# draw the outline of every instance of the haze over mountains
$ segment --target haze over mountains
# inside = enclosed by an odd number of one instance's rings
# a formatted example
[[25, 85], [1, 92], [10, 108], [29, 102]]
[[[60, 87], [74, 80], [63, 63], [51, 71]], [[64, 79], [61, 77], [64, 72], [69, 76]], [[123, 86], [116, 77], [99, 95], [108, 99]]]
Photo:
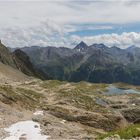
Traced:
[[[31, 61], [35, 68], [35, 69], [39, 69], [46, 77], [44, 78], [47, 79], [49, 74], [49, 78], [54, 79], [71, 81], [76, 82], [82, 81], [86, 81], [98, 83], [107, 83], [122, 82], [134, 84], [140, 84], [140, 73], [139, 75], [140, 67], [140, 48], [139, 48], [135, 46], [128, 47], [127, 49], [121, 49], [116, 46], [114, 46], [110, 48], [109, 47], [104, 45], [105, 44], [94, 44], [89, 46], [85, 43], [82, 41], [73, 49], [62, 47], [56, 48], [58, 47], [50, 47], [52, 46], [45, 47], [35, 46], [19, 48], [29, 56]], [[14, 50], [16, 49], [11, 49]]]

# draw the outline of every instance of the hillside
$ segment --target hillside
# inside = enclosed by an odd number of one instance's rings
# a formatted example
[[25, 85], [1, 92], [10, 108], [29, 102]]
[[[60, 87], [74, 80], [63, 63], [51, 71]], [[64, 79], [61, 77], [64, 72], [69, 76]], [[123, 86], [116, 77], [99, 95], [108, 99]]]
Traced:
[[39, 69], [34, 67], [34, 66], [31, 62], [29, 56], [24, 52], [19, 49], [15, 50], [12, 54], [12, 57], [17, 68], [25, 74], [29, 76], [38, 77], [36, 78], [44, 79], [48, 79], [49, 77], [46, 72], [46, 74], [45, 74], [40, 70]]
[[[3, 67], [7, 67], [8, 70], [8, 66], [11, 66], [13, 68], [18, 70], [14, 70], [14, 71], [21, 71], [21, 73], [23, 73], [29, 76], [37, 77], [43, 79], [48, 79], [48, 77], [47, 73], [45, 74], [40, 70], [35, 68], [33, 64], [31, 63], [30, 59], [25, 52], [24, 52], [19, 49], [15, 50], [14, 52], [10, 52], [9, 49], [0, 42], [0, 62], [4, 64], [3, 66], [1, 63], [1, 71], [5, 72], [4, 71], [3, 69], [7, 69]], [[9, 67], [8, 75], [10, 73], [10, 69], [12, 72], [13, 70], [13, 69], [11, 70], [11, 68]], [[20, 72], [17, 72], [17, 73], [18, 74]], [[5, 65], [7, 66], [4, 66]], [[16, 75], [15, 76], [16, 78]], [[18, 78], [18, 75], [17, 76]]]
[[4, 64], [9, 65], [16, 68], [16, 66], [14, 62], [12, 57], [12, 53], [8, 50], [9, 49], [5, 47], [1, 42], [0, 40], [0, 62], [2, 62]]
[[31, 79], [29, 77], [18, 70], [14, 68], [13, 68], [10, 66], [4, 64], [0, 62], [0, 83], [9, 83], [10, 81], [10, 83], [14, 81], [17, 82], [25, 81]]

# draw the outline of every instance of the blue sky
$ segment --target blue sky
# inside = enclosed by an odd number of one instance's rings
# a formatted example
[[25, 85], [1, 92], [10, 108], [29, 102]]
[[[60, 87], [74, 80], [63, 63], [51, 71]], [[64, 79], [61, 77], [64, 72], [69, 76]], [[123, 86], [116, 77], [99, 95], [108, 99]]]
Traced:
[[103, 43], [110, 47], [115, 45], [121, 48], [125, 48], [133, 45], [140, 46], [140, 1], [138, 0], [41, 0], [43, 1], [35, 0], [17, 0], [19, 1], [11, 0], [0, 0], [0, 20], [1, 18], [0, 27], [0, 37], [3, 43], [11, 47], [20, 47], [36, 45], [45, 46], [58, 46], [74, 47], [73, 44], [77, 44], [81, 41], [85, 41], [89, 45], [96, 43]]
[[[110, 23], [106, 24], [108, 23], [104, 24], [90, 24], [78, 25], [76, 26], [81, 26], [81, 29], [78, 30], [77, 28], [77, 31], [70, 32], [69, 34], [71, 35], [76, 34], [74, 35], [85, 36], [90, 36], [97, 35], [106, 34], [110, 34], [114, 33], [121, 34], [124, 32], [134, 32], [139, 33], [140, 31], [140, 24], [139, 22], [137, 23], [121, 24], [108, 24]], [[99, 29], [98, 27], [106, 27], [108, 28], [103, 28]], [[88, 29], [87, 27], [93, 27], [93, 30], [92, 28], [90, 29], [91, 28]], [[97, 26], [97, 30], [96, 28]]]

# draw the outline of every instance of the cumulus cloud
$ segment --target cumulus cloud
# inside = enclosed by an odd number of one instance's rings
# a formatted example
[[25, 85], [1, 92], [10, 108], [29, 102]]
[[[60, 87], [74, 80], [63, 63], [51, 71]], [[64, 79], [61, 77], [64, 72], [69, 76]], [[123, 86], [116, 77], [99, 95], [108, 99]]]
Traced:
[[45, 18], [50, 19], [56, 22], [56, 23], [67, 24], [78, 23], [76, 24], [83, 23], [100, 23], [98, 22], [107, 23], [124, 23], [139, 22], [140, 20], [139, 16], [140, 8], [140, 3], [139, 1], [129, 0], [113, 0], [105, 1], [101, 0], [97, 1], [97, 0], [89, 1], [81, 0], [77, 1], [71, 0], [55, 0], [51, 1], [45, 0], [41, 1], [35, 0], [37, 1], [29, 1], [19, 0], [19, 2], [14, 1], [8, 2], [7, 1], [3, 2], [0, 1], [0, 10], [1, 8], [0, 16], [3, 20], [0, 22], [8, 22], [8, 24], [12, 23], [16, 24], [18, 23], [22, 24], [26, 23], [26, 25], [30, 24], [34, 24], [38, 22], [39, 22]]
[[83, 37], [75, 36], [75, 35], [71, 37], [74, 43], [75, 41], [75, 44], [78, 43], [78, 42], [83, 40], [84, 41], [89, 45], [96, 43], [103, 43], [109, 47], [115, 46], [119, 47], [123, 49], [128, 47], [132, 45], [136, 45], [136, 46], [140, 47], [140, 33], [131, 32], [127, 33], [125, 32], [119, 35], [114, 33], [112, 34], [106, 34], [95, 36], [89, 36]]
[[50, 45], [54, 46], [58, 46], [58, 45], [62, 46], [64, 45], [64, 41], [63, 37], [65, 33], [64, 32], [63, 28], [62, 28], [53, 22], [49, 20], [45, 21], [47, 22], [41, 22], [41, 24], [35, 26], [27, 27], [14, 26], [12, 27], [6, 27], [2, 29], [1, 28], [0, 37], [1, 39], [7, 46], [12, 47], [20, 47], [36, 45], [45, 46]]
[[80, 31], [84, 32], [86, 30], [112, 30], [115, 28], [110, 24], [115, 24], [119, 25], [124, 24], [130, 24], [140, 22], [139, 14], [140, 12], [140, 2], [131, 0], [108, 0], [110, 1], [96, 0], [75, 0], [45, 0], [41, 1], [37, 0], [34, 1], [30, 0], [21, 0], [17, 1], [13, 0], [0, 0], [0, 10], [1, 8], [0, 17], [1, 20], [0, 25], [0, 37], [4, 43], [8, 46], [13, 47], [19, 47], [35, 45], [48, 46], [48, 45], [55, 46], [67, 46], [71, 47], [82, 40], [88, 43], [89, 45], [95, 43], [103, 43], [109, 46], [115, 45], [124, 48], [133, 44], [140, 46], [140, 33], [132, 32], [125, 32], [123, 31], [120, 35], [114, 32], [114, 34], [105, 34], [90, 36], [86, 35], [82, 37], [70, 32], [75, 32]]
[[122, 48], [126, 48], [132, 45], [140, 46], [140, 33], [132, 32], [123, 32], [121, 35], [113, 33], [111, 34], [106, 34], [90, 36], [84, 36], [82, 37], [77, 35], [69, 34], [69, 28], [72, 28], [70, 27], [63, 27], [59, 26], [53, 22], [49, 21], [46, 22], [41, 23], [43, 24], [34, 27], [26, 28], [17, 27], [11, 28], [5, 28], [0, 34], [2, 40], [7, 46], [12, 47], [20, 47], [36, 45], [43, 46], [54, 46], [58, 47], [63, 46], [72, 48], [81, 41], [85, 41], [88, 45], [91, 45], [95, 43], [103, 43], [108, 46], [110, 47], [112, 46], [116, 46]]

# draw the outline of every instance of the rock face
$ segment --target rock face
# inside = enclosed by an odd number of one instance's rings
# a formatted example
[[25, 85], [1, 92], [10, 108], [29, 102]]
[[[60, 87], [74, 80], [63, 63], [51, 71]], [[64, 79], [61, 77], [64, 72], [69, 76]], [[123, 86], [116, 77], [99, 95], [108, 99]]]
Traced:
[[41, 47], [37, 46], [29, 47], [22, 48], [23, 51], [27, 53], [35, 67], [41, 69], [44, 73], [49, 75], [54, 79], [72, 81], [76, 82], [83, 81], [88, 81], [98, 83], [105, 82], [103, 83], [124, 82], [134, 84], [140, 84], [140, 73], [139, 75], [140, 67], [140, 48], [136, 47], [130, 47], [127, 49], [121, 49], [115, 46], [114, 46], [110, 48], [106, 46], [103, 44], [94, 44], [90, 46], [89, 46], [83, 42], [80, 42], [74, 49], [70, 49], [63, 47], [58, 48], [54, 47]]
[[84, 42], [83, 41], [79, 43], [74, 49], [75, 50], [80, 51], [78, 52], [83, 52], [87, 50], [88, 49], [88, 45]]
[[128, 121], [134, 123], [132, 122], [139, 123], [140, 119], [139, 121], [140, 117], [140, 108], [138, 107], [134, 107], [136, 108], [129, 108], [121, 110], [121, 111], [123, 115], [126, 119]]
[[90, 112], [85, 111], [76, 109], [77, 108], [73, 109], [67, 109], [64, 107], [56, 106], [53, 108], [49, 108], [49, 113], [57, 117], [62, 118], [65, 120], [70, 121], [78, 122], [84, 125], [85, 125], [99, 129], [102, 129], [106, 131], [110, 131], [114, 130], [114, 129], [119, 127], [119, 123], [123, 122], [123, 117], [118, 115], [114, 115], [110, 113], [111, 114], [104, 114], [104, 115], [100, 113]]
[[18, 69], [28, 75], [34, 76], [32, 75], [35, 74], [35, 71], [31, 62], [30, 61], [29, 57], [22, 51], [18, 49], [19, 50], [15, 50], [13, 53], [13, 59]]

